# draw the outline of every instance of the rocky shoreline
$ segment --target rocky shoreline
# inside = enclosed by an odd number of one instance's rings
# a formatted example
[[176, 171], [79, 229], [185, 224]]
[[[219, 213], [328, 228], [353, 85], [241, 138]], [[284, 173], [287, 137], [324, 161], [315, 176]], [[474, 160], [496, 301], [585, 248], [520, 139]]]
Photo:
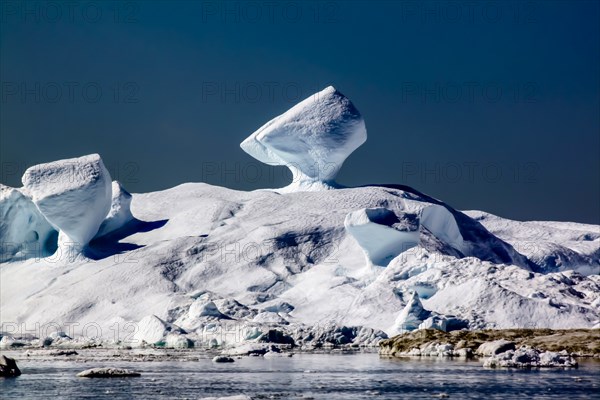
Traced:
[[600, 358], [600, 329], [553, 330], [549, 329], [512, 329], [444, 332], [432, 329], [409, 332], [380, 342], [379, 355], [391, 357], [449, 357], [468, 358], [485, 357], [484, 366], [489, 367], [527, 368], [532, 367], [577, 367], [576, 359], [578, 357], [591, 357]]
[[20, 360], [24, 359], [41, 361], [66, 360], [85, 363], [119, 361], [146, 362], [176, 360], [181, 361], [197, 361], [204, 358], [211, 359], [222, 357], [237, 358], [251, 356], [292, 356], [298, 353], [335, 353], [378, 352], [383, 357], [415, 358], [420, 357], [441, 357], [471, 359], [481, 359], [486, 367], [577, 367], [576, 359], [582, 357], [600, 358], [600, 329], [553, 330], [547, 329], [516, 329], [443, 332], [433, 329], [415, 331], [379, 341], [379, 346], [334, 345], [330, 343], [316, 347], [294, 346], [289, 344], [256, 342], [247, 342], [224, 348], [170, 348], [158, 346], [148, 346], [137, 348], [104, 343], [93, 346], [78, 346], [76, 341], [65, 341], [36, 346], [29, 342], [27, 346], [6, 348], [2, 349], [2, 354]]

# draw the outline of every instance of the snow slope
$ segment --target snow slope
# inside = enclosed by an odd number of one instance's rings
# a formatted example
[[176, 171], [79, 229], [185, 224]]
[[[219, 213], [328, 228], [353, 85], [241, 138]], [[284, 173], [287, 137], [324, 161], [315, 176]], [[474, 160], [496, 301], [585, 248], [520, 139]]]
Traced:
[[[574, 271], [534, 272], [528, 260], [473, 219], [438, 202], [434, 206], [443, 208], [453, 217], [462, 241], [461, 249], [454, 248], [457, 233], [453, 226], [443, 231], [447, 223], [430, 225], [437, 235], [420, 223], [420, 244], [399, 254], [386, 267], [373, 265], [365, 260], [363, 248], [343, 226], [347, 216], [357, 210], [385, 208], [397, 215], [419, 215], [432, 204], [429, 198], [407, 188], [371, 187], [280, 194], [270, 191], [241, 192], [200, 183], [190, 183], [160, 192], [132, 195], [131, 212], [136, 219], [123, 227], [89, 243], [99, 258], [73, 261], [55, 258], [29, 259], [4, 263], [0, 269], [2, 323], [14, 329], [13, 323], [68, 325], [74, 322], [89, 335], [99, 329], [105, 338], [129, 336], [124, 327], [153, 315], [168, 324], [183, 326], [188, 334], [199, 334], [211, 324], [236, 323], [252, 327], [349, 326], [361, 326], [393, 332], [392, 325], [416, 291], [426, 310], [468, 320], [471, 327], [592, 327], [599, 319], [600, 275], [584, 276]], [[594, 225], [587, 234], [593, 235]]]
[[567, 222], [535, 221], [522, 222], [509, 220], [481, 211], [465, 211], [465, 213], [484, 225], [490, 232], [514, 246], [518, 251], [526, 256], [542, 271], [553, 272], [569, 270], [575, 270], [585, 275], [600, 274], [600, 226], [594, 225]]

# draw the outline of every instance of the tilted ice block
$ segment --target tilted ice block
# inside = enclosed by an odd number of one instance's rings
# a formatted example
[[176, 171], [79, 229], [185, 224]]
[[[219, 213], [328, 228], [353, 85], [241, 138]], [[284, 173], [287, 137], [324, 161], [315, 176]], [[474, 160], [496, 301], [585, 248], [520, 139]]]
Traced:
[[366, 141], [367, 135], [364, 120], [351, 101], [334, 88], [330, 86], [302, 101], [284, 113], [268, 122], [241, 143], [241, 148], [256, 159], [267, 164], [287, 166], [292, 172], [293, 178], [292, 188], [313, 189], [328, 186], [319, 184], [332, 182], [345, 160], [352, 152]]
[[13, 259], [43, 257], [52, 254], [56, 249], [57, 233], [29, 198], [24, 195], [20, 190], [0, 184], [0, 261], [9, 261]]
[[37, 165], [26, 170], [22, 178], [22, 182], [40, 211], [53, 226], [60, 231], [59, 236], [59, 247], [66, 247], [79, 252], [93, 238], [110, 209], [112, 192], [110, 175], [98, 154], [94, 154], [76, 158], [63, 160]]
[[118, 181], [112, 181], [112, 197], [110, 211], [102, 223], [95, 237], [100, 237], [112, 232], [122, 227], [134, 218], [130, 210], [132, 195], [124, 189]]
[[380, 266], [386, 266], [394, 258], [401, 253], [419, 244], [419, 221], [415, 214], [397, 214], [387, 208], [366, 208], [351, 213], [346, 216], [344, 224], [346, 229], [357, 241], [372, 264]]

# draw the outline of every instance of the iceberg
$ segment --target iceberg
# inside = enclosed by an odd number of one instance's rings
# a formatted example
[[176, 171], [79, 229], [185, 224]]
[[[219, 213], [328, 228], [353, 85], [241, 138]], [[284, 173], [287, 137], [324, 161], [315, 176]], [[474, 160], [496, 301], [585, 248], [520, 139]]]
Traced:
[[[241, 147], [260, 161], [289, 167], [294, 174], [294, 183], [278, 191], [262, 190], [246, 192], [200, 183], [186, 183], [166, 190], [130, 195], [117, 181], [113, 182], [98, 154], [35, 166], [24, 172], [22, 189], [0, 187], [0, 241], [15, 245], [2, 251], [0, 274], [0, 323], [42, 324], [81, 321], [80, 329], [68, 333], [75, 339], [88, 321], [99, 325], [105, 338], [132, 341], [127, 323], [136, 323], [135, 342], [181, 347], [197, 343], [213, 347], [233, 344], [221, 334], [223, 328], [240, 327], [241, 344], [276, 330], [299, 345], [346, 344], [374, 344], [384, 336], [402, 331], [431, 328], [443, 330], [528, 327], [589, 328], [600, 325], [600, 233], [599, 226], [561, 222], [515, 222], [478, 211], [464, 212], [404, 185], [370, 185], [333, 191], [336, 173], [346, 158], [367, 139], [363, 119], [349, 100], [333, 88], [326, 88], [265, 125], [243, 142]], [[55, 268], [56, 256], [27, 261], [28, 246], [40, 246], [48, 255], [69, 245], [76, 242], [79, 256], [66, 268]], [[0, 347], [21, 342], [17, 331], [0, 339]], [[116, 334], [113, 330], [116, 322], [126, 324]], [[55, 343], [43, 335], [43, 343]]]
[[336, 186], [334, 179], [346, 158], [366, 141], [367, 133], [363, 118], [351, 101], [333, 87], [330, 86], [299, 103], [281, 115], [270, 120], [241, 143], [241, 148], [250, 155], [260, 161], [272, 165], [286, 166], [292, 171], [293, 183], [281, 191], [294, 191], [319, 190]]
[[96, 234], [105, 217], [110, 212], [112, 192], [110, 175], [98, 154], [93, 154], [77, 158], [62, 160], [34, 166], [26, 170], [22, 178], [22, 182], [40, 212], [53, 227], [59, 231], [58, 244], [59, 248], [70, 253], [80, 254], [88, 243]]

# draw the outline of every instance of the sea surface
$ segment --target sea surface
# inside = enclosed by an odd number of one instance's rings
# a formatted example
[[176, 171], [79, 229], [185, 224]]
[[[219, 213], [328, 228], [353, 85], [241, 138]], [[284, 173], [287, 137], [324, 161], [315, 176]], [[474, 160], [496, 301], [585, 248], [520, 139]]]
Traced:
[[[481, 361], [462, 361], [432, 358], [410, 359], [381, 358], [375, 353], [335, 354], [313, 354], [302, 353], [289, 357], [244, 357], [227, 364], [213, 363], [209, 356], [201, 356], [191, 360], [147, 361], [129, 361], [104, 359], [100, 361], [60, 359], [39, 360], [16, 357], [23, 374], [16, 378], [0, 378], [0, 399], [197, 399], [213, 396], [230, 396], [244, 394], [256, 399], [430, 399], [440, 398], [461, 399], [600, 399], [600, 361], [582, 360], [578, 369], [540, 369], [527, 370], [483, 369]], [[85, 369], [104, 366], [127, 368], [142, 373], [140, 378], [77, 378], [76, 374]]]

